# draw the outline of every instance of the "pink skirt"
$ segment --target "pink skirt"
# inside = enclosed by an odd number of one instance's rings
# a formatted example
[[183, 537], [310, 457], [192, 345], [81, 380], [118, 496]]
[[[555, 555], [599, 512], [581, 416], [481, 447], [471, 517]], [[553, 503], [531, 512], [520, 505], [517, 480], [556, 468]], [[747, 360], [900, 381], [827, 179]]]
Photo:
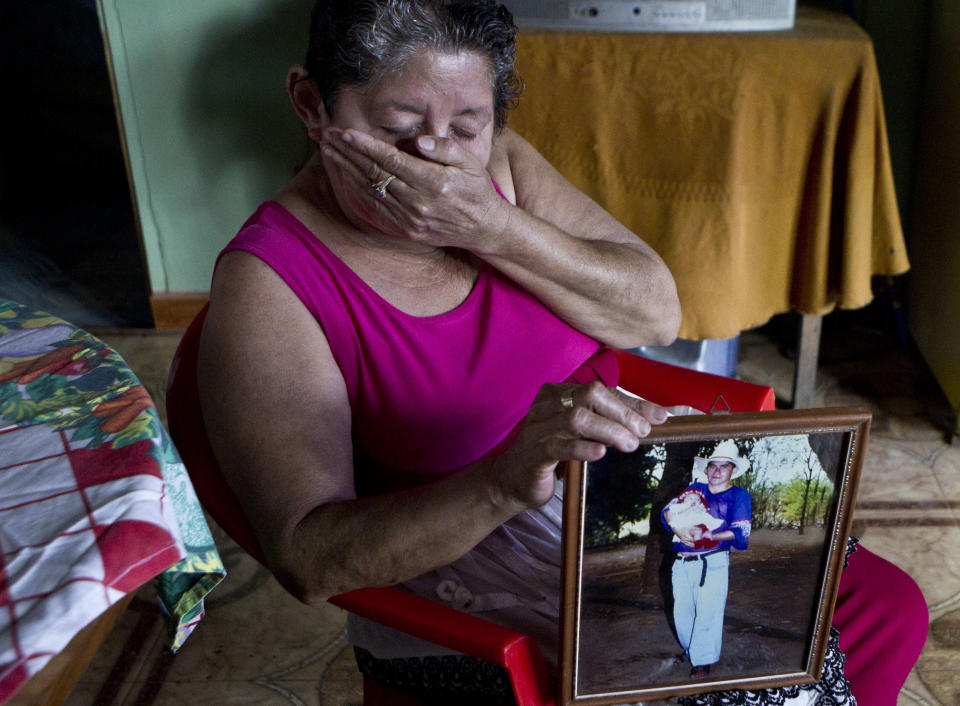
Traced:
[[852, 692], [857, 701], [865, 706], [896, 706], [898, 695], [909, 673], [919, 657], [927, 636], [929, 625], [928, 611], [924, 597], [912, 578], [896, 566], [860, 546], [850, 558], [848, 566], [842, 571], [833, 623], [840, 632], [840, 647], [847, 657], [844, 672], [851, 684]]

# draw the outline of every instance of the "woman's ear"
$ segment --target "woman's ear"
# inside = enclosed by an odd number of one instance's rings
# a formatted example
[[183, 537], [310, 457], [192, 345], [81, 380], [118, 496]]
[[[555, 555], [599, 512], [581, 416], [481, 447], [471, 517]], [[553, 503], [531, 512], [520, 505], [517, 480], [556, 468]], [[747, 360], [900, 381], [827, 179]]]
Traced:
[[308, 71], [301, 65], [295, 65], [289, 69], [286, 78], [286, 88], [294, 109], [298, 116], [306, 127], [310, 137], [317, 142], [321, 142], [323, 129], [329, 124], [330, 120], [315, 82], [311, 80]]

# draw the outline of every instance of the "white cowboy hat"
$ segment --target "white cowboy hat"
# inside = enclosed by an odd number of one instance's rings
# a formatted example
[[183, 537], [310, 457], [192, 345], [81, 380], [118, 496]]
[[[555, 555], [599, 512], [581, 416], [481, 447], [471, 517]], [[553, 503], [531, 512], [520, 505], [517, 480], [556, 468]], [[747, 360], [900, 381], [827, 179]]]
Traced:
[[734, 469], [730, 479], [736, 478], [747, 472], [750, 466], [749, 460], [741, 456], [738, 448], [736, 444], [733, 440], [724, 440], [718, 444], [712, 453], [707, 457], [695, 457], [693, 468], [694, 475], [706, 476], [705, 468], [712, 461], [723, 461], [733, 463]]

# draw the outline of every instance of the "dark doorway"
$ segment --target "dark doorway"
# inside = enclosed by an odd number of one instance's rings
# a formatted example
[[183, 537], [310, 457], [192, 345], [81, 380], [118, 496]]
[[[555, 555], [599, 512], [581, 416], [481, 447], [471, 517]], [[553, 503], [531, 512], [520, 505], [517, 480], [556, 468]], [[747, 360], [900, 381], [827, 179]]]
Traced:
[[61, 317], [83, 327], [152, 327], [147, 275], [136, 227], [95, 0], [5, 0], [0, 7], [0, 48], [4, 76], [4, 129], [0, 138], [0, 298], [10, 298]]

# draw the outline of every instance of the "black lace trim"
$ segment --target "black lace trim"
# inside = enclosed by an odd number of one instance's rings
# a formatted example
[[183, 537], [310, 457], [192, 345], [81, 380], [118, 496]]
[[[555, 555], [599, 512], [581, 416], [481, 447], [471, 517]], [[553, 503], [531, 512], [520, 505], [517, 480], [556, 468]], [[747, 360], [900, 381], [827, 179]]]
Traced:
[[374, 658], [369, 651], [355, 646], [354, 650], [358, 666], [364, 677], [374, 680], [388, 689], [415, 694], [429, 694], [431, 698], [436, 699], [446, 694], [450, 695], [450, 703], [458, 703], [454, 695], [464, 698], [470, 696], [483, 697], [484, 701], [492, 706], [513, 706], [515, 702], [508, 672], [503, 667], [466, 655], [454, 655], [383, 659]]
[[[799, 697], [801, 691], [816, 691], [818, 695], [814, 702], [816, 706], [853, 706], [857, 703], [850, 690], [850, 685], [844, 674], [846, 658], [839, 646], [839, 631], [831, 626], [830, 634], [820, 681], [815, 684], [756, 691], [738, 691], [716, 692], [681, 698], [678, 702], [683, 706], [780, 706], [786, 703], [787, 699]], [[851, 556], [858, 550], [859, 538], [849, 537], [847, 544], [843, 568], [847, 568]]]
[[[755, 691], [738, 691], [716, 692], [681, 698], [678, 703], [684, 706], [780, 706], [786, 703], [788, 698], [797, 698], [802, 691], [815, 691], [818, 695], [814, 701], [815, 706], [853, 706], [857, 703], [850, 690], [850, 684], [844, 674], [845, 656], [839, 647], [839, 632], [835, 627], [831, 627], [822, 673], [819, 682], [814, 684]], [[855, 549], [855, 545], [848, 545], [848, 551], [852, 554]]]
[[860, 541], [858, 537], [850, 536], [848, 539], [847, 544], [844, 565], [845, 570], [848, 566], [850, 557], [857, 552], [859, 543]]

